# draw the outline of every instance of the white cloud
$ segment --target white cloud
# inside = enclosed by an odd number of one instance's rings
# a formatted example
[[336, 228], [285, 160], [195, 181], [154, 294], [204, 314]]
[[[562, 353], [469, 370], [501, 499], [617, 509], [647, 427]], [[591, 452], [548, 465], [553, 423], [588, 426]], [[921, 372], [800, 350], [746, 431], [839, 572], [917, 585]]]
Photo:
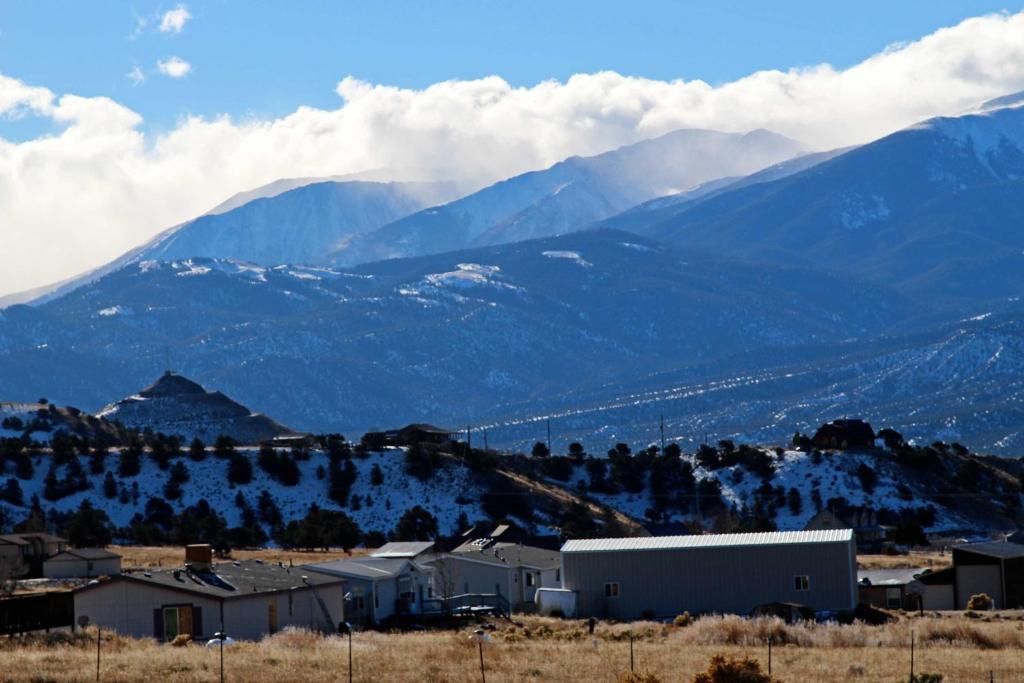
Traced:
[[181, 33], [184, 28], [186, 23], [193, 17], [185, 5], [179, 4], [175, 9], [168, 11], [162, 15], [159, 27], [160, 31], [166, 33]]
[[146, 77], [140, 67], [136, 65], [127, 75], [127, 78], [136, 86], [142, 85], [146, 81]]
[[160, 72], [169, 77], [177, 79], [182, 78], [189, 74], [191, 70], [190, 63], [176, 56], [173, 56], [165, 60], [158, 60], [157, 67]]
[[627, 77], [611, 72], [576, 75], [564, 83], [549, 81], [529, 87], [513, 87], [498, 77], [439, 83], [418, 91], [343, 79], [336, 89], [344, 102], [330, 110], [303, 107], [277, 120], [185, 117], [171, 130], [149, 135], [141, 130], [142, 117], [111, 99], [63, 96], [0, 75], [0, 116], [45, 116], [65, 126], [59, 133], [19, 142], [0, 140], [0, 295], [62, 279], [104, 263], [169, 226], [200, 214], [234, 193], [284, 177], [321, 176], [373, 169], [432, 169], [481, 183], [553, 163], [571, 154], [591, 154], [685, 126], [738, 131], [764, 127], [824, 148], [864, 142], [933, 115], [956, 113], [981, 100], [1024, 89], [1024, 17], [1024, 13], [972, 19], [912, 43], [890, 48], [844, 71], [823, 65], [786, 71], [765, 71], [715, 87], [701, 81], [662, 81]]

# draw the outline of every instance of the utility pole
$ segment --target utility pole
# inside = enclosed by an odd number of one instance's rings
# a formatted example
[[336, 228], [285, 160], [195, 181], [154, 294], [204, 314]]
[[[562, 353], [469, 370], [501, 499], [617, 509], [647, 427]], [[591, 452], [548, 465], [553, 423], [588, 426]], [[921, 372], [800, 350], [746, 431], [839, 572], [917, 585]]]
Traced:
[[552, 454], [551, 447], [551, 438], [550, 419], [546, 420], [547, 430], [547, 444], [548, 454], [550, 455]]
[[665, 446], [665, 430], [664, 415], [662, 414], [660, 418], [660, 425], [661, 447], [661, 452], [664, 456]]
[[466, 429], [467, 445], [467, 455], [471, 448], [471, 426], [467, 425]]
[[483, 427], [483, 430], [484, 448], [485, 452], [489, 450], [487, 429]]

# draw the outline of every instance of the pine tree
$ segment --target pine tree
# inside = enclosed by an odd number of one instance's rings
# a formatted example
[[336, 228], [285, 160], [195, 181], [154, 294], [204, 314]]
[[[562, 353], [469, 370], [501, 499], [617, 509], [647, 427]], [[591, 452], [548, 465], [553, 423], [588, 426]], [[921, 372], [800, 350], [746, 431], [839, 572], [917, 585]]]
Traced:
[[379, 465], [380, 464], [375, 463], [371, 469], [371, 473], [370, 477], [372, 486], [380, 486], [383, 482], [384, 479], [382, 470]]
[[118, 488], [117, 483], [113, 476], [112, 472], [107, 471], [103, 483], [103, 490], [104, 496], [108, 499], [112, 499], [116, 497], [118, 493]]
[[194, 438], [191, 443], [188, 452], [189, 459], [199, 462], [205, 460], [206, 456], [207, 456], [204, 443], [198, 438]]
[[23, 493], [20, 485], [17, 479], [9, 478], [0, 492], [0, 498], [10, 504], [20, 507], [24, 505]]

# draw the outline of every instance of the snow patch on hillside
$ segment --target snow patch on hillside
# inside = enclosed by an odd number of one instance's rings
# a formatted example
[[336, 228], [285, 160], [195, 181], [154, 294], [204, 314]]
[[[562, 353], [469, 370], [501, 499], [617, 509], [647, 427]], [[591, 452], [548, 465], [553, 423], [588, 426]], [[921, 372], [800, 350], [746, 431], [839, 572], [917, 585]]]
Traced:
[[578, 252], [570, 251], [543, 251], [542, 256], [549, 258], [570, 260], [583, 267], [591, 267], [594, 265], [582, 257]]
[[[177, 512], [204, 499], [233, 526], [241, 524], [241, 511], [234, 501], [240, 491], [251, 507], [256, 509], [258, 497], [264, 489], [275, 499], [285, 521], [303, 518], [312, 503], [324, 509], [341, 509], [358, 523], [362, 530], [391, 531], [404, 511], [419, 504], [437, 518], [441, 533], [455, 533], [458, 516], [464, 512], [470, 520], [487, 518], [479, 502], [485, 492], [475, 483], [469, 470], [448, 461], [425, 483], [404, 472], [404, 452], [399, 450], [371, 453], [365, 458], [352, 457], [358, 475], [351, 489], [348, 504], [344, 509], [328, 497], [328, 478], [318, 479], [318, 469], [328, 470], [328, 458], [322, 451], [313, 451], [309, 460], [297, 462], [301, 473], [300, 483], [293, 487], [283, 486], [256, 465], [257, 450], [239, 450], [253, 459], [253, 480], [249, 484], [236, 486], [227, 481], [227, 461], [209, 455], [202, 463], [180, 458], [190, 472], [190, 481], [183, 485], [183, 495], [180, 501], [169, 501]], [[43, 499], [44, 479], [48, 470], [48, 456], [34, 458], [35, 474], [31, 480], [19, 480], [27, 506], [33, 495], [38, 495], [44, 508], [65, 512], [77, 509], [87, 498], [94, 506], [105, 510], [115, 526], [127, 526], [135, 514], [143, 514], [149, 498], [164, 498], [163, 489], [170, 472], [160, 470], [152, 459], [143, 455], [140, 474], [123, 480], [131, 492], [129, 502], [105, 498], [103, 491], [104, 474], [88, 475], [91, 488], [53, 502]], [[27, 509], [1, 504], [6, 507], [12, 519], [19, 520], [27, 514]], [[379, 465], [384, 481], [378, 487], [371, 484], [371, 473], [374, 465]], [[106, 460], [106, 468], [116, 474], [119, 455], [113, 450]], [[15, 476], [9, 463], [6, 472], [0, 473], [3, 479]], [[360, 509], [354, 511], [352, 501], [356, 495], [360, 500]], [[82, 457], [81, 464], [88, 470], [88, 460]], [[60, 467], [57, 476], [63, 477], [65, 467]]]

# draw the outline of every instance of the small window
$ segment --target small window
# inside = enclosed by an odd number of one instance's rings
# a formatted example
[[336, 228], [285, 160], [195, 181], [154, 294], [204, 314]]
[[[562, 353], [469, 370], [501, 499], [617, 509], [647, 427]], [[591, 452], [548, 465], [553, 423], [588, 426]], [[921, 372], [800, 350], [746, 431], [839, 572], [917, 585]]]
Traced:
[[289, 591], [288, 596], [288, 616], [291, 617], [293, 616], [293, 608], [294, 596], [292, 591]]
[[535, 585], [535, 575], [531, 572], [527, 572], [525, 576], [525, 582], [527, 587], [531, 587]]
[[619, 582], [612, 582], [610, 583], [605, 583], [604, 588], [604, 594], [606, 598], [615, 598], [619, 596]]
[[809, 591], [809, 575], [798, 575], [794, 577], [794, 589], [797, 591]]
[[559, 567], [555, 571], [555, 581], [557, 582], [561, 582], [561, 572]]
[[374, 596], [374, 608], [376, 609], [380, 607], [379, 599], [379, 595], [375, 593]]

